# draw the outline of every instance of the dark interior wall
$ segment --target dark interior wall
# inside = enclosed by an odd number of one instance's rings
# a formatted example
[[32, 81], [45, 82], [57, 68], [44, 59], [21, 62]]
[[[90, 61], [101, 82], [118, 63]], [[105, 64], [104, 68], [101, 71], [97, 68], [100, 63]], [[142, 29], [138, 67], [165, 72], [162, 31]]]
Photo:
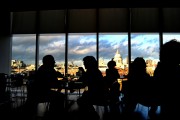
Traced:
[[8, 74], [10, 73], [11, 57], [11, 41], [10, 28], [11, 24], [10, 19], [10, 12], [8, 11], [0, 11], [0, 17], [1, 15], [0, 22], [0, 49], [1, 53], [0, 56], [1, 60], [0, 58], [0, 73], [4, 73]]
[[180, 1], [176, 0], [163, 0], [165, 1], [159, 0], [49, 0], [51, 1], [47, 0], [3, 0], [4, 5], [3, 8], [4, 10], [4, 8], [11, 11], [15, 11], [40, 10], [49, 10], [64, 9], [69, 8], [67, 9], [84, 8], [123, 8], [142, 7], [179, 7]]
[[0, 36], [6, 36], [10, 35], [10, 12], [8, 11], [1, 11], [0, 14], [1, 18], [0, 19]]

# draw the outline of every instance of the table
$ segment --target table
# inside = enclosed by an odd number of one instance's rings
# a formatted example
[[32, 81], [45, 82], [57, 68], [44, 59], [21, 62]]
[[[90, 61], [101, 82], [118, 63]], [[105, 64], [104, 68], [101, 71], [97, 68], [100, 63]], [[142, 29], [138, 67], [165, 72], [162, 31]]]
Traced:
[[[68, 83], [68, 89], [71, 90], [77, 89], [78, 90], [78, 94], [80, 97], [81, 93], [80, 95], [80, 90], [83, 88], [85, 88], [84, 84], [82, 83], [84, 82], [75, 81], [71, 81], [69, 82]], [[71, 92], [71, 91], [70, 90], [70, 92]]]
[[72, 81], [64, 79], [59, 79], [57, 85], [52, 88], [52, 90], [54, 90], [62, 92], [62, 90], [64, 90], [65, 96], [65, 106], [69, 105], [68, 104], [68, 102], [69, 100], [70, 102], [69, 97], [70, 94], [68, 93], [72, 93], [76, 90], [78, 90], [78, 94], [80, 98], [81, 94], [81, 91], [80, 90], [85, 88], [87, 86], [84, 86], [83, 82], [77, 81], [79, 80], [73, 81]]

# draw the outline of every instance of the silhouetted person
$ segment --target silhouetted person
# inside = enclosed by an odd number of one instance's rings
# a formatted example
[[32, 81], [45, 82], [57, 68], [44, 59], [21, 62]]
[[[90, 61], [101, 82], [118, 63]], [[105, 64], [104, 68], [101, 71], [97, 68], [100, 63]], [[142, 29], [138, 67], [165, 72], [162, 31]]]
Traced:
[[101, 97], [103, 90], [104, 87], [103, 82], [103, 77], [101, 72], [98, 68], [98, 65], [96, 59], [92, 56], [87, 56], [83, 58], [83, 60], [86, 71], [82, 76], [82, 77], [79, 78], [79, 81], [82, 81], [88, 88], [88, 90], [84, 93], [88, 95], [87, 96], [89, 100], [87, 100], [91, 103], [96, 102], [100, 99], [97, 98], [102, 98], [102, 95]]
[[146, 71], [146, 65], [145, 60], [141, 57], [137, 57], [131, 64], [130, 69], [128, 75], [128, 80], [126, 84], [123, 89], [124, 93], [124, 97], [125, 107], [124, 112], [128, 117], [132, 117], [131, 116], [135, 109], [137, 104], [139, 103], [146, 106], [151, 106], [152, 94], [152, 90], [151, 92], [153, 82], [151, 77], [150, 76]]
[[112, 60], [107, 63], [108, 69], [106, 69], [106, 78], [108, 79], [108, 83], [110, 86], [115, 82], [116, 82], [119, 77], [120, 79], [120, 76], [117, 69], [115, 68], [116, 64], [116, 62]]
[[148, 114], [150, 118], [151, 117], [152, 118], [157, 116], [156, 113], [156, 112], [158, 108], [158, 106], [160, 106], [161, 95], [160, 92], [160, 85], [161, 83], [159, 74], [160, 70], [160, 63], [159, 61], [154, 71], [153, 78], [152, 76], [152, 80], [153, 84], [152, 82], [150, 89], [151, 89], [151, 97], [152, 95], [151, 103], [152, 101], [151, 105], [151, 109], [150, 109]]
[[107, 63], [108, 69], [106, 69], [106, 74], [105, 78], [107, 85], [108, 89], [109, 87], [110, 93], [110, 100], [112, 104], [114, 104], [118, 102], [119, 102], [120, 88], [120, 84], [118, 82], [118, 78], [120, 78], [120, 76], [117, 69], [115, 68], [116, 64], [116, 62], [112, 60]]
[[87, 87], [88, 85], [88, 90], [83, 93], [82, 95], [83, 96], [79, 98], [77, 102], [80, 108], [86, 108], [83, 110], [88, 110], [89, 112], [94, 111], [93, 104], [99, 104], [103, 102], [104, 96], [104, 90], [103, 77], [101, 72], [98, 68], [97, 60], [92, 56], [87, 56], [83, 58], [84, 65], [86, 70], [84, 74], [80, 77], [80, 81], [84, 81], [83, 82]]
[[85, 72], [84, 68], [82, 67], [78, 67], [78, 73], [77, 71], [76, 76], [81, 77]]
[[180, 54], [179, 56], [180, 48], [180, 42], [176, 41], [178, 40], [172, 39], [174, 40], [171, 40], [162, 45], [161, 49], [160, 50], [160, 60], [159, 71], [159, 75], [158, 75], [161, 82], [159, 88], [161, 91], [161, 111], [162, 119], [179, 119], [180, 117], [179, 115], [180, 111], [180, 99], [179, 94], [180, 88], [179, 84], [180, 76], [180, 65], [179, 67], [180, 61]]
[[43, 64], [38, 69], [35, 74], [34, 79], [31, 83], [31, 85], [29, 89], [28, 97], [27, 101], [27, 105], [30, 105], [31, 109], [34, 105], [35, 109], [36, 109], [38, 103], [47, 101], [50, 103], [49, 110], [54, 115], [63, 115], [64, 111], [64, 105], [65, 95], [62, 93], [58, 91], [54, 91], [51, 89], [55, 87], [61, 86], [61, 85], [58, 80], [57, 77], [63, 77], [61, 73], [56, 72], [54, 68], [55, 62], [54, 57], [51, 55], [45, 55], [42, 60]]

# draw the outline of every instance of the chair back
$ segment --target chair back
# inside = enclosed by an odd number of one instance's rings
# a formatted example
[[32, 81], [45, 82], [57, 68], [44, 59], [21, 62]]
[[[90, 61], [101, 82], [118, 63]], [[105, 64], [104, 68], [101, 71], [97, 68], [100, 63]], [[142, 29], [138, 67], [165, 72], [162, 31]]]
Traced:
[[0, 74], [0, 94], [4, 94], [6, 90], [6, 76], [5, 75], [7, 74], [1, 73]]

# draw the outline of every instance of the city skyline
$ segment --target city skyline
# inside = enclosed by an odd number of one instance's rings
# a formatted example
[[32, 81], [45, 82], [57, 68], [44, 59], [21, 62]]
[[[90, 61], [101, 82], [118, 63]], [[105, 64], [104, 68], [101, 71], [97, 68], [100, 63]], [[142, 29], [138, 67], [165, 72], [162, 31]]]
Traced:
[[[68, 41], [68, 57], [69, 63], [74, 62], [74, 64], [81, 65], [82, 63], [82, 59], [87, 55], [92, 55], [96, 58], [96, 44], [97, 46], [96, 39], [96, 34], [69, 34]], [[157, 61], [159, 60], [159, 35], [157, 34], [142, 34], [138, 33], [140, 34], [131, 34], [131, 56], [132, 60], [136, 57], [142, 57], [145, 59], [151, 59]], [[128, 38], [127, 34], [116, 34], [118, 33], [110, 34], [101, 34], [100, 32], [99, 37], [99, 58], [103, 58], [105, 62], [106, 63], [113, 58], [117, 49], [118, 49], [124, 61], [128, 56]], [[54, 55], [57, 64], [58, 63], [63, 63], [65, 58], [65, 34], [49, 34], [45, 35], [40, 35], [39, 40], [39, 48], [40, 52], [39, 53], [39, 64], [41, 64], [42, 63], [41, 58], [46, 54], [50, 54]], [[12, 59], [19, 60], [21, 60], [25, 62], [25, 64], [35, 64], [35, 35], [15, 35], [14, 37], [13, 35], [12, 46]], [[176, 34], [166, 34], [163, 36], [164, 42], [165, 42], [171, 39], [180, 39], [180, 35]]]

